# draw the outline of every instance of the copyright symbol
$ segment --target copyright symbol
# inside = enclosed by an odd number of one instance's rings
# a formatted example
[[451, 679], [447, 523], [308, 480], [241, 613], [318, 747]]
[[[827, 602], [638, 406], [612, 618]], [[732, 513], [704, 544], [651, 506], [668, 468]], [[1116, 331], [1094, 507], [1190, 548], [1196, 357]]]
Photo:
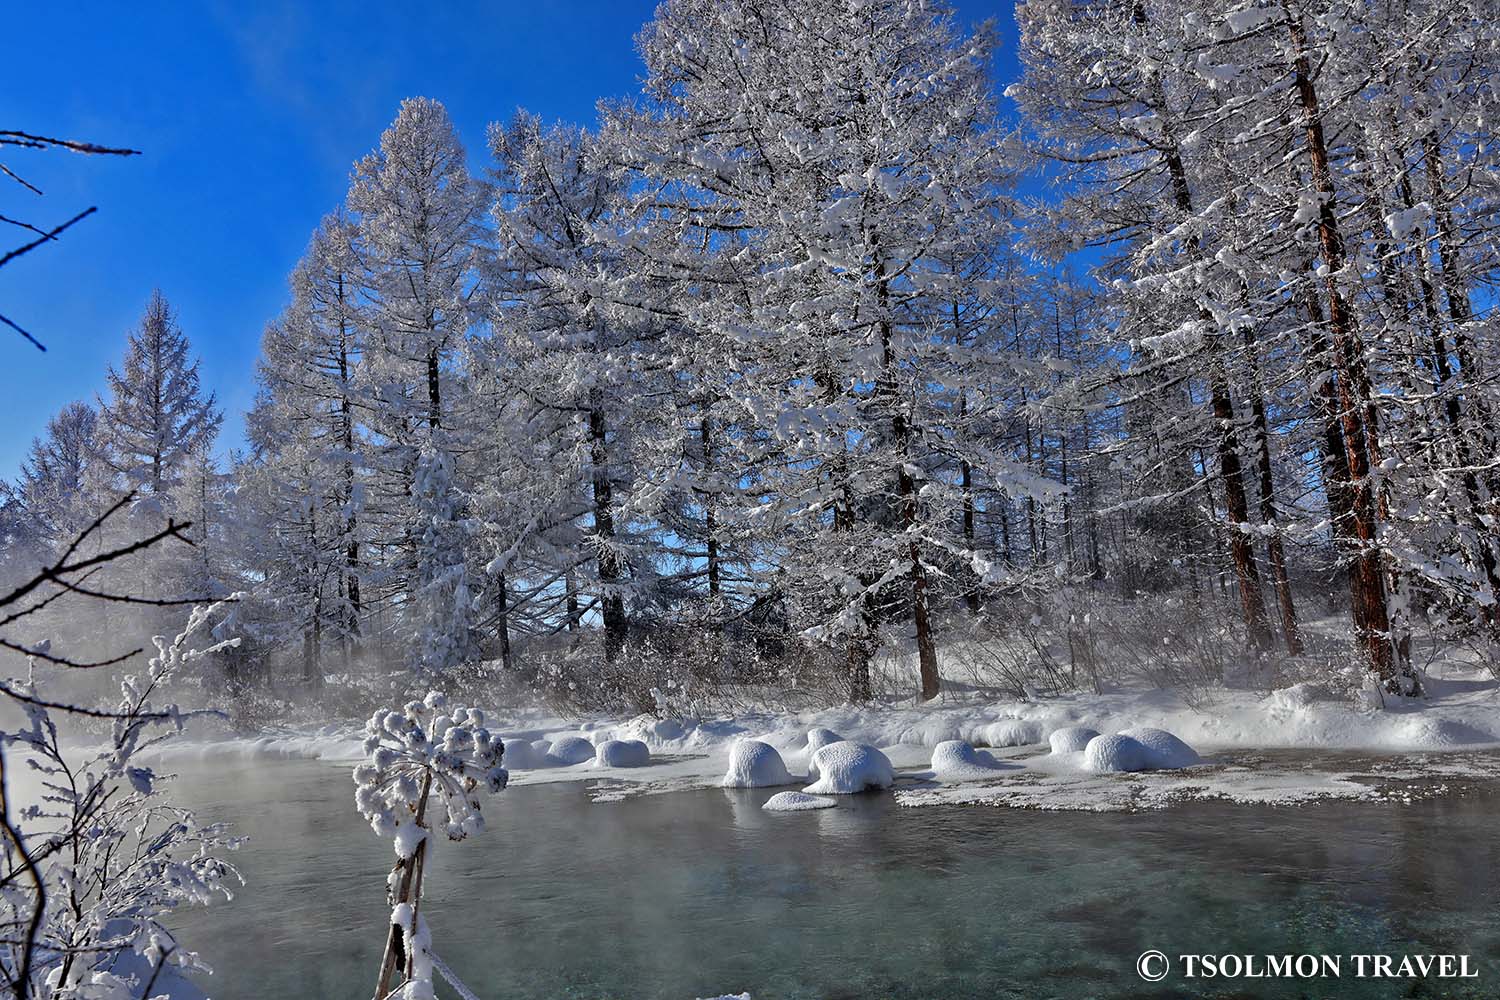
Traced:
[[1162, 952], [1155, 950], [1150, 950], [1141, 954], [1137, 961], [1137, 972], [1141, 979], [1150, 982], [1159, 982], [1167, 977], [1170, 965], [1168, 957]]

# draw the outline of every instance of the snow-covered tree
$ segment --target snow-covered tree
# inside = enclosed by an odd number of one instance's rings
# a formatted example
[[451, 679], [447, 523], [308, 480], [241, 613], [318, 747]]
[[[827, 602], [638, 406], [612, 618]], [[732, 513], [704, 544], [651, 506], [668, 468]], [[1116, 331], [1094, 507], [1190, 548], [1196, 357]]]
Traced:
[[357, 247], [363, 267], [365, 326], [361, 377], [365, 390], [389, 520], [380, 529], [400, 534], [394, 577], [408, 598], [401, 606], [401, 620], [410, 631], [416, 663], [437, 670], [472, 658], [477, 651], [472, 619], [481, 587], [469, 584], [466, 502], [451, 477], [454, 454], [461, 448], [465, 429], [452, 424], [453, 402], [444, 400], [444, 385], [457, 377], [454, 365], [470, 325], [468, 299], [474, 287], [474, 254], [484, 235], [482, 190], [467, 173], [464, 150], [443, 105], [428, 98], [406, 99], [393, 123], [382, 136], [379, 148], [357, 164], [347, 202], [357, 227]]
[[927, 3], [874, 0], [829, 9], [780, 4], [664, 3], [642, 37], [649, 104], [618, 115], [641, 173], [676, 204], [684, 244], [723, 245], [742, 238], [737, 264], [751, 277], [737, 319], [719, 310], [708, 322], [731, 322], [737, 346], [732, 394], [746, 424], [765, 431], [752, 461], [772, 504], [757, 514], [765, 532], [782, 542], [774, 557], [805, 629], [846, 645], [853, 698], [869, 697], [869, 662], [884, 622], [908, 621], [917, 647], [924, 698], [939, 690], [933, 616], [937, 560], [988, 563], [956, 528], [964, 501], [961, 466], [983, 464], [1013, 494], [1030, 494], [1038, 482], [973, 439], [955, 434], [955, 423], [997, 417], [1002, 401], [965, 388], [1006, 360], [971, 352], [955, 341], [967, 306], [953, 290], [953, 272], [970, 267], [1001, 239], [1006, 163], [998, 136], [988, 74], [994, 37], [988, 28], [968, 36], [955, 29], [950, 10]]
[[125, 488], [140, 488], [162, 506], [172, 505], [172, 492], [192, 455], [214, 441], [222, 418], [214, 394], [201, 392], [197, 360], [190, 357], [190, 345], [164, 295], [154, 290], [138, 327], [128, 334], [125, 356], [119, 369], [111, 367], [107, 373], [108, 397], [99, 399], [97, 454], [120, 478]]
[[95, 468], [97, 413], [87, 402], [78, 401], [68, 404], [48, 421], [44, 436], [34, 440], [22, 467], [17, 487], [20, 501], [33, 531], [52, 548], [69, 543], [98, 512], [100, 485]]

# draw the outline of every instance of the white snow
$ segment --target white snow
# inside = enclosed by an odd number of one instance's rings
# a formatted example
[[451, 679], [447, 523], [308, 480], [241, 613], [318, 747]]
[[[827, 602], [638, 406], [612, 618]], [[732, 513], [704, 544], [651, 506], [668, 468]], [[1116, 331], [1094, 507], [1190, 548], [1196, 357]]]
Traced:
[[769, 744], [756, 740], [745, 739], [737, 741], [731, 746], [727, 771], [720, 783], [725, 787], [736, 787], [747, 788], [785, 785], [795, 783], [779, 752]]
[[894, 770], [888, 757], [876, 747], [845, 740], [823, 746], [814, 754], [810, 766], [816, 770], [817, 780], [803, 790], [810, 794], [853, 794], [872, 789], [882, 789], [894, 784]]
[[1014, 720], [1009, 720], [989, 724], [982, 730], [980, 742], [989, 746], [999, 748], [1037, 744], [1042, 741], [1042, 727], [1039, 723]]
[[[608, 789], [590, 792], [598, 801], [719, 784], [724, 779], [735, 742], [751, 738], [777, 749], [790, 769], [800, 772], [807, 762], [807, 749], [843, 733], [856, 742], [879, 747], [895, 767], [907, 772], [926, 772], [935, 746], [947, 740], [962, 740], [978, 747], [992, 746], [1018, 722], [1037, 727], [1038, 741], [1055, 730], [1082, 727], [1110, 733], [1142, 726], [1164, 729], [1220, 763], [1234, 750], [1361, 751], [1378, 754], [1454, 754], [1500, 746], [1500, 684], [1484, 665], [1451, 658], [1429, 668], [1423, 701], [1358, 704], [1321, 683], [1303, 683], [1272, 691], [1216, 687], [1189, 706], [1171, 692], [1141, 687], [1015, 700], [951, 691], [937, 702], [841, 706], [806, 712], [765, 711], [712, 717], [561, 717], [534, 712], [495, 714], [486, 723], [491, 732], [532, 741], [544, 768], [517, 768], [515, 755], [506, 758], [512, 784], [600, 779], [599, 769], [573, 766], [547, 753], [554, 741], [581, 748], [584, 760], [593, 760], [596, 751], [579, 733], [643, 741], [653, 754], [650, 768], [611, 770]], [[192, 756], [302, 756], [337, 762], [361, 760], [364, 754], [358, 727], [318, 723], [299, 733], [227, 738], [195, 723], [192, 737], [142, 755], [142, 762]], [[1018, 766], [979, 786], [951, 787], [954, 795], [979, 795], [1003, 783], [1011, 800], [1033, 805], [1032, 797], [1058, 788], [1053, 774], [1110, 786], [1123, 780], [1117, 775], [1094, 776], [1080, 769], [1082, 751], [1047, 755], [1048, 742], [1037, 748], [991, 750], [993, 757]], [[1297, 781], [1321, 790], [1326, 775], [1311, 771], [1279, 777], [1275, 794], [1294, 801]], [[1172, 780], [1202, 783], [1202, 767]], [[1040, 776], [1048, 782], [1021, 793], [1015, 787]]]
[[396, 855], [403, 859], [409, 859], [414, 856], [418, 847], [426, 840], [427, 832], [412, 819], [406, 819], [395, 828], [394, 847]]
[[502, 742], [504, 747], [503, 760], [504, 766], [509, 770], [533, 769], [546, 766], [546, 754], [550, 748], [550, 743], [545, 743], [539, 752], [534, 742], [522, 739], [507, 739]]
[[598, 744], [595, 755], [595, 766], [618, 768], [640, 767], [648, 765], [651, 759], [650, 750], [644, 742], [631, 739], [607, 739]]
[[1090, 741], [1100, 735], [1098, 731], [1087, 727], [1077, 726], [1070, 726], [1054, 730], [1048, 738], [1051, 754], [1058, 754], [1082, 752]]
[[799, 791], [784, 791], [771, 796], [762, 807], [766, 811], [780, 812], [803, 811], [831, 808], [837, 805], [836, 800]]
[[1143, 771], [1149, 768], [1149, 752], [1145, 746], [1130, 737], [1115, 734], [1096, 736], [1088, 742], [1083, 753], [1082, 765], [1084, 769], [1098, 773], [1127, 772]]
[[844, 737], [830, 729], [821, 727], [816, 727], [809, 730], [806, 735], [806, 747], [808, 779], [815, 780], [818, 776], [815, 761], [817, 752], [825, 746], [844, 741]]
[[1137, 727], [1120, 731], [1119, 735], [1133, 739], [1145, 747], [1147, 752], [1148, 769], [1173, 769], [1193, 766], [1201, 763], [1201, 758], [1194, 749], [1173, 734], [1165, 730], [1151, 727]]
[[594, 759], [596, 754], [596, 746], [586, 738], [575, 736], [566, 736], [552, 742], [548, 755], [555, 761], [565, 766], [583, 763]]
[[993, 776], [1003, 767], [991, 754], [977, 750], [970, 744], [961, 740], [950, 740], [939, 743], [932, 753], [931, 766], [935, 778], [941, 781], [954, 782], [985, 779]]

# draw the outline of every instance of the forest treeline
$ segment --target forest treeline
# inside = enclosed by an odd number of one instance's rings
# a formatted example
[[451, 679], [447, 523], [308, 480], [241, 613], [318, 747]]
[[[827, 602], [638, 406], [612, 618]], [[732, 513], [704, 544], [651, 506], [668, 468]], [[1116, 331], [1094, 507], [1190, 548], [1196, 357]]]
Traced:
[[445, 672], [481, 661], [561, 697], [647, 704], [699, 668], [736, 683], [826, 684], [856, 702], [882, 693], [871, 667], [883, 650], [911, 650], [923, 699], [940, 692], [939, 654], [980, 629], [1028, 637], [1016, 684], [1063, 658], [1052, 679], [1076, 683], [1081, 644], [1096, 661], [1142, 617], [1164, 644], [1217, 642], [1224, 657], [1346, 668], [1386, 695], [1420, 693], [1419, 639], [1497, 649], [1500, 539], [1495, 228], [1500, 176], [1493, 146], [1500, 22], [1488, 0], [1209, 4], [1170, 0], [1032, 0], [1019, 6], [1021, 76], [1002, 90], [993, 77], [996, 35], [927, 0], [668, 0], [636, 39], [646, 70], [638, 96], [604, 104], [591, 128], [546, 124], [525, 113], [492, 128], [481, 168], [436, 100], [408, 99], [314, 234], [292, 275], [288, 306], [266, 327], [245, 451], [224, 465], [211, 458], [219, 416], [166, 299], [154, 297], [99, 399], [66, 406], [36, 443], [4, 510], [10, 572], [58, 549], [125, 488], [138, 490], [137, 516], [191, 519], [194, 545], [150, 564], [163, 593], [242, 596], [223, 627], [244, 636], [230, 679], [246, 686], [358, 670]]

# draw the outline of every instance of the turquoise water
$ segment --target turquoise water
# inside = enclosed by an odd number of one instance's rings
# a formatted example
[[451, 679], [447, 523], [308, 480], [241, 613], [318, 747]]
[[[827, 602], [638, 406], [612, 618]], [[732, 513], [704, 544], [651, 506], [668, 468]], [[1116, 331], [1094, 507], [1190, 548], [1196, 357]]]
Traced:
[[[581, 783], [512, 788], [487, 803], [488, 832], [476, 840], [437, 846], [423, 907], [438, 952], [481, 997], [514, 1000], [683, 1000], [749, 990], [756, 1000], [1258, 997], [1264, 998], [1500, 997], [1500, 794], [1493, 788], [1406, 805], [1337, 803], [1275, 808], [1203, 803], [1141, 814], [1042, 813], [985, 807], [898, 808], [888, 796], [851, 796], [834, 810], [772, 815], [758, 808], [772, 791], [698, 790], [593, 805]], [[312, 762], [262, 760], [181, 767], [177, 795], [252, 836], [236, 860], [250, 883], [233, 902], [185, 914], [182, 941], [219, 971], [203, 983], [217, 1000], [276, 997], [366, 1000], [372, 994], [386, 912], [383, 896], [391, 850], [356, 818], [348, 770]], [[1161, 983], [1146, 983], [1135, 972], [1136, 957], [1145, 950], [1219, 954], [1459, 953], [1470, 955], [1479, 980], [1374, 981], [1353, 979], [1350, 959], [1340, 980], [1183, 980], [1177, 967]]]

